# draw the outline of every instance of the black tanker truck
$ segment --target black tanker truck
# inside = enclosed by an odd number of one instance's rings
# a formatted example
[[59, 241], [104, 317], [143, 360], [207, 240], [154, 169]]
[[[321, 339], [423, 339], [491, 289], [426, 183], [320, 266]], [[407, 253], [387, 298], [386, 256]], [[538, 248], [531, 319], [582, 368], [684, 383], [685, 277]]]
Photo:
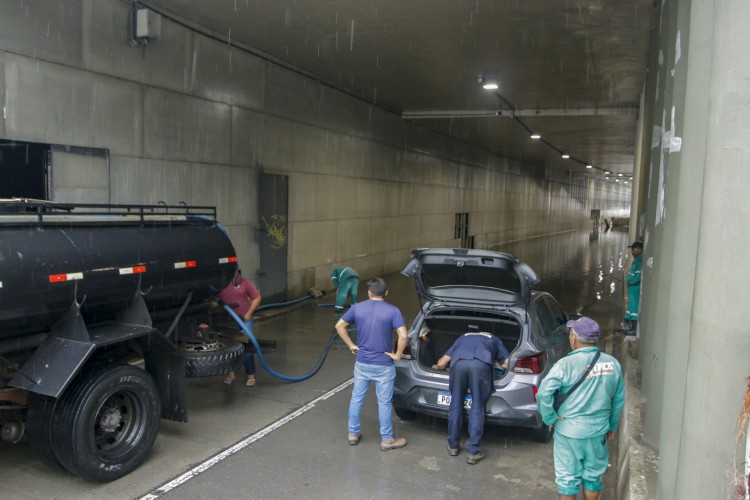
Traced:
[[149, 452], [156, 437], [161, 418], [187, 422], [186, 377], [220, 375], [237, 364], [243, 352], [242, 343], [222, 337], [211, 325], [211, 298], [231, 280], [237, 267], [236, 253], [224, 229], [217, 223], [215, 208], [186, 206], [78, 205], [16, 199], [0, 201], [0, 432], [3, 439], [15, 443], [26, 440], [35, 456], [49, 466], [100, 482], [115, 480], [139, 466]]

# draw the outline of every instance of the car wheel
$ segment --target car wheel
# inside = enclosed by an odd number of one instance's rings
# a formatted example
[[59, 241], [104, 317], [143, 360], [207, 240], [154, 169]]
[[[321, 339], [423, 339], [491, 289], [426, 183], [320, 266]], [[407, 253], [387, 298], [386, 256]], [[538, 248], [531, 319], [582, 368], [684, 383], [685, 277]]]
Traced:
[[222, 375], [236, 368], [244, 355], [244, 344], [233, 339], [221, 338], [214, 342], [188, 342], [181, 344], [185, 359], [186, 376], [190, 378], [206, 377]]
[[541, 427], [532, 429], [531, 432], [532, 438], [536, 441], [542, 443], [548, 443], [551, 439], [553, 435], [553, 429], [551, 426], [543, 424]]
[[417, 413], [411, 410], [398, 406], [394, 405], [394, 410], [396, 414], [401, 420], [406, 421], [415, 419], [417, 417]]
[[161, 406], [158, 389], [153, 379], [146, 371], [131, 365], [99, 365], [89, 370], [79, 377], [61, 397], [54, 413], [52, 432], [52, 446], [59, 461], [69, 471], [91, 481], [106, 482], [115, 480], [127, 474], [139, 466], [149, 453], [159, 429]]
[[44, 464], [50, 468], [64, 473], [66, 470], [57, 458], [52, 445], [52, 421], [58, 399], [47, 396], [35, 394], [29, 405], [27, 414], [26, 425], [26, 436], [33, 455]]

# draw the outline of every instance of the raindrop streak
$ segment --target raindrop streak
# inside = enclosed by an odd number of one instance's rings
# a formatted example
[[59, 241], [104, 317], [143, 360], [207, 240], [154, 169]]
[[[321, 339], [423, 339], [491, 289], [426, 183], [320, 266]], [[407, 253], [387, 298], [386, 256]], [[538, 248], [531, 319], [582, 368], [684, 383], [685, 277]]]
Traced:
[[353, 49], [354, 31], [355, 25], [355, 21], [353, 18], [351, 21], [350, 44], [350, 51], [354, 50]]

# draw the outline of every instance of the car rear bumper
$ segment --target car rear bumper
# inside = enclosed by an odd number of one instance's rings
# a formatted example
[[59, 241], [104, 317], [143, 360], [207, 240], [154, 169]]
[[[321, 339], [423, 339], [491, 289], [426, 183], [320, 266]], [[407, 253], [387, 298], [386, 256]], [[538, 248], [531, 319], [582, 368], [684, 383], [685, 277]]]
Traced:
[[[502, 397], [493, 394], [487, 402], [486, 411], [486, 422], [490, 424], [534, 428], [540, 428], [543, 424], [540, 414], [535, 408], [514, 409], [509, 406]], [[394, 405], [417, 413], [447, 419], [448, 417], [448, 407], [436, 404], [438, 392], [442, 392], [437, 389], [422, 387], [414, 387], [406, 393], [400, 394], [394, 392], [393, 401]]]

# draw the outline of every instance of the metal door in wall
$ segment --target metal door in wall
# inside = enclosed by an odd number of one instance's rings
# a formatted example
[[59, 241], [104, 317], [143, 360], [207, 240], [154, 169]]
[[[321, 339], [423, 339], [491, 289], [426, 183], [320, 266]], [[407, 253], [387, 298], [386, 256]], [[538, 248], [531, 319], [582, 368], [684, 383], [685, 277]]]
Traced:
[[288, 176], [268, 174], [260, 174], [259, 202], [260, 260], [260, 268], [258, 274], [258, 284], [265, 304], [283, 302], [287, 300], [287, 255], [288, 187]]

